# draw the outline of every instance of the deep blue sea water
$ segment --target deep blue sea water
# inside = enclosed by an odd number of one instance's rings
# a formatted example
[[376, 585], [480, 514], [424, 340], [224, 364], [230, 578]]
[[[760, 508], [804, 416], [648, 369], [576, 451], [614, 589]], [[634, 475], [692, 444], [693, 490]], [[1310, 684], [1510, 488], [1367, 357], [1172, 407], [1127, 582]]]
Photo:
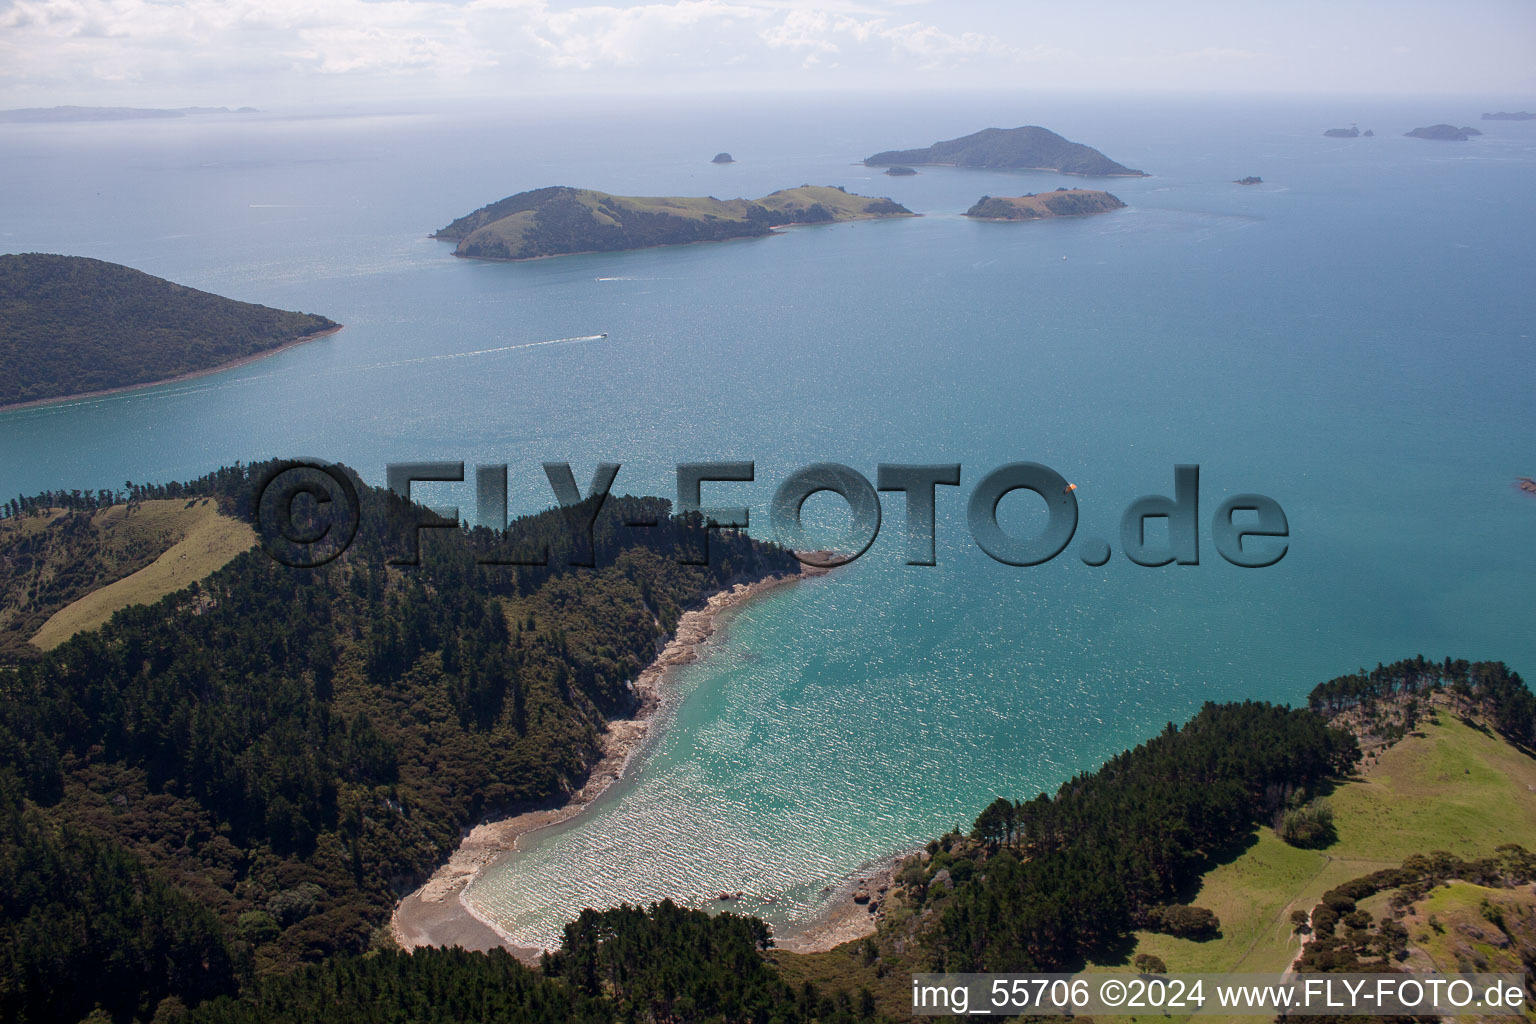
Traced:
[[[0, 249], [93, 255], [236, 298], [323, 313], [348, 325], [339, 335], [218, 376], [0, 416], [0, 495], [192, 477], [233, 460], [308, 454], [346, 462], [380, 483], [388, 461], [508, 462], [514, 512], [551, 503], [539, 462], [570, 460], [583, 487], [595, 461], [621, 461], [618, 490], [671, 496], [677, 461], [755, 459], [756, 483], [709, 486], [707, 502], [750, 505], [760, 532], [777, 482], [805, 462], [843, 461], [873, 478], [877, 462], [962, 462], [962, 486], [939, 491], [937, 567], [904, 566], [904, 509], [894, 494], [872, 551], [831, 577], [783, 589], [737, 614], [708, 657], [678, 674], [687, 699], [628, 779], [572, 824], [547, 831], [472, 887], [471, 899], [523, 940], [547, 939], [581, 905], [670, 896], [700, 906], [721, 889], [779, 898], [745, 906], [783, 924], [813, 912], [824, 887], [871, 858], [970, 820], [990, 798], [1045, 790], [1213, 699], [1301, 700], [1318, 680], [1413, 653], [1497, 658], [1536, 672], [1536, 502], [1513, 485], [1536, 470], [1532, 268], [1536, 123], [1477, 121], [1519, 98], [1238, 99], [955, 95], [945, 96], [581, 102], [110, 124], [0, 126]], [[466, 211], [522, 189], [558, 183], [632, 194], [755, 196], [799, 183], [833, 184], [902, 201], [922, 219], [797, 229], [772, 238], [510, 265], [458, 261], [426, 234]], [[1114, 215], [1032, 224], [971, 223], [959, 215], [977, 199], [1080, 183], [1058, 175], [933, 169], [894, 179], [856, 164], [872, 151], [1022, 123], [1041, 123], [1154, 176], [1100, 183], [1130, 204]], [[1080, 536], [1105, 536], [1118, 550], [1108, 566], [1089, 569], [1070, 551], [1046, 566], [1016, 569], [991, 561], [972, 544], [963, 517], [971, 486], [993, 467], [1020, 458], [1046, 463], [1079, 485]], [[1119, 511], [1140, 494], [1170, 493], [1179, 462], [1202, 466], [1202, 564], [1141, 569], [1118, 554]], [[1279, 566], [1241, 571], [1215, 556], [1207, 519], [1224, 496], [1249, 490], [1273, 496], [1287, 511], [1293, 544]], [[1403, 130], [1445, 120], [1487, 132], [1465, 145], [1401, 138]], [[1029, 530], [1036, 513], [1019, 495], [1003, 502], [1004, 524]], [[428, 500], [473, 506], [469, 484], [421, 488]], [[1375, 139], [1325, 140], [1321, 129], [1356, 121]], [[605, 332], [608, 340], [464, 354]], [[835, 500], [820, 496], [807, 507], [835, 523]]]

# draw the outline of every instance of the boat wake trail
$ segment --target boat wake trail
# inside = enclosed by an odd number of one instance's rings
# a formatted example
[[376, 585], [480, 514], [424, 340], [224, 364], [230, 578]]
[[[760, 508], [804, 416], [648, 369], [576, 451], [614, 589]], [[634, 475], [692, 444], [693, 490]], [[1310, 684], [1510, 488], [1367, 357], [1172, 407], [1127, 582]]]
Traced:
[[460, 359], [536, 348], [555, 345], [607, 340], [607, 333], [601, 334], [537, 341], [455, 353], [438, 354], [372, 364], [351, 368], [344, 372], [349, 372], [387, 368], [438, 361]]
[[[189, 381], [182, 385], [155, 390], [153, 385], [114, 394], [63, 402], [37, 407], [33, 411], [44, 414], [125, 399], [169, 399], [247, 386], [277, 378], [289, 377], [290, 373], [281, 371], [265, 373], [233, 380], [213, 380], [224, 371], [216, 371], [205, 380]], [[607, 333], [535, 341], [453, 353], [438, 354], [309, 372], [304, 375], [309, 379], [332, 377], [438, 361], [462, 359], [552, 346], [608, 340]]]

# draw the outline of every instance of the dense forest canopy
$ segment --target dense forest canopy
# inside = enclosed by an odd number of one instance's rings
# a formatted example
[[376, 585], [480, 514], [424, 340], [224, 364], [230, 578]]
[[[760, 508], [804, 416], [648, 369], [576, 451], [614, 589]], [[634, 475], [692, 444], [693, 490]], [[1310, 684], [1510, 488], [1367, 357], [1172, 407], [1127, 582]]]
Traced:
[[[424, 876], [456, 846], [462, 828], [485, 813], [544, 804], [578, 789], [596, 759], [605, 720], [633, 710], [630, 684], [687, 607], [732, 580], [797, 570], [791, 555], [731, 532], [710, 537], [710, 565], [682, 565], [700, 554], [704, 532], [696, 521], [669, 518], [670, 505], [658, 499], [609, 498], [594, 529], [597, 569], [569, 566], [576, 545], [566, 515], [555, 510], [512, 524], [519, 544], [551, 549], [547, 566], [485, 566], [476, 561], [505, 545], [488, 531], [433, 531], [417, 568], [389, 567], [404, 544], [392, 514], [400, 499], [357, 482], [364, 507], [357, 539], [346, 555], [321, 569], [291, 569], [252, 549], [197, 585], [150, 605], [125, 608], [100, 630], [82, 634], [34, 661], [0, 672], [0, 777], [50, 824], [134, 855], [155, 878], [191, 897], [186, 906], [217, 915], [216, 946], [241, 977], [279, 971], [338, 951], [364, 951], [403, 887]], [[228, 468], [192, 484], [133, 488], [137, 498], [212, 497], [233, 512], [247, 511], [265, 466]], [[152, 957], [138, 986], [125, 986], [112, 1012], [138, 1012], [141, 995], [177, 986]], [[50, 944], [17, 947], [32, 971], [70, 959], [69, 935], [61, 932]], [[102, 998], [57, 981], [56, 995], [66, 1000]], [[26, 915], [0, 918], [0, 936], [20, 934]], [[0, 1019], [15, 1019], [7, 988], [0, 984]], [[659, 525], [633, 531], [620, 524], [645, 519]]]
[[150, 383], [217, 367], [339, 326], [328, 318], [238, 301], [179, 285], [121, 265], [82, 257], [31, 253], [0, 255], [0, 406]]
[[561, 948], [535, 971], [498, 949], [488, 954], [427, 948], [408, 954], [393, 952], [338, 957], [286, 977], [261, 980], [240, 998], [224, 998], [208, 1003], [189, 1016], [193, 1024], [269, 1024], [300, 1022], [347, 1024], [395, 1020], [424, 1024], [495, 1021], [499, 1024], [610, 1024], [614, 1022], [761, 1022], [765, 1024], [853, 1024], [875, 1015], [870, 993], [822, 992], [814, 984], [791, 989], [762, 955], [769, 943], [766, 927], [753, 918], [683, 909], [665, 901], [646, 908], [624, 906], [603, 912], [588, 910], [566, 928]]
[[1220, 926], [1178, 906], [1175, 896], [1201, 872], [1208, 858], [1239, 839], [1292, 792], [1304, 791], [1349, 768], [1359, 755], [1355, 740], [1313, 713], [1260, 703], [1208, 704], [1183, 728], [1167, 727], [1159, 736], [1062, 785], [1054, 797], [1043, 794], [1018, 803], [1001, 797], [977, 817], [971, 844], [952, 843], [905, 877], [920, 904], [934, 908], [934, 923], [919, 935], [931, 967], [939, 971], [1064, 970], [1108, 949], [1134, 928], [1157, 928], [1178, 932]]
[[[662, 905], [584, 912], [537, 970], [501, 954], [390, 950], [382, 928], [396, 899], [441, 861], [477, 817], [559, 801], [580, 785], [594, 762], [605, 720], [633, 709], [632, 681], [687, 606], [729, 582], [797, 569], [791, 554], [728, 531], [710, 537], [711, 562], [696, 566], [706, 531], [656, 498], [609, 498], [595, 522], [590, 553], [558, 509], [518, 521], [508, 536], [481, 529], [430, 531], [418, 567], [391, 566], [405, 546], [396, 516], [422, 512], [352, 477], [362, 499], [357, 539], [345, 555], [318, 569], [289, 569], [257, 549], [157, 604], [126, 607], [107, 623], [0, 675], [0, 1020], [191, 1020], [214, 1022], [426, 1020], [854, 1023], [876, 1015], [869, 992], [787, 981], [762, 921]], [[1359, 757], [1355, 739], [1326, 720], [1336, 709], [1439, 686], [1459, 688], [1496, 711], [1499, 728], [1515, 739], [1531, 734], [1535, 698], [1503, 664], [1417, 659], [1323, 683], [1303, 711], [1253, 702], [1206, 706], [1192, 719], [1033, 799], [1000, 798], [980, 812], [969, 835], [943, 836], [897, 880], [909, 912], [887, 918], [870, 948], [912, 969], [1019, 970], [1072, 968], [1144, 927], [1197, 937], [1220, 931], [1215, 914], [1179, 902], [1207, 865], [1272, 814], [1348, 770]], [[128, 500], [216, 501], [226, 513], [247, 517], [269, 464], [229, 467], [187, 484], [127, 485]], [[547, 565], [482, 565], [509, 546], [523, 552], [549, 547]], [[10, 506], [24, 517], [47, 507], [40, 496]], [[110, 496], [68, 495], [82, 510]]]

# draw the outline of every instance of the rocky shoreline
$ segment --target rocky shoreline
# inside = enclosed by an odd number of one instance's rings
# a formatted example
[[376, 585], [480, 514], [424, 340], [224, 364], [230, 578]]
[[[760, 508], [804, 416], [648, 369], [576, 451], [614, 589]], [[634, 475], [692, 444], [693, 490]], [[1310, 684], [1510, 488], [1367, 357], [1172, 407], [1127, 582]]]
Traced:
[[668, 671], [699, 659], [699, 649], [718, 629], [721, 615], [786, 582], [824, 574], [830, 570], [802, 564], [798, 575], [779, 574], [749, 582], [737, 582], [711, 596], [702, 607], [683, 612], [674, 635], [633, 682], [637, 705], [631, 718], [610, 720], [602, 739], [602, 755], [581, 790], [559, 805], [481, 822], [464, 835], [458, 848], [420, 887], [397, 903], [389, 928], [396, 943], [407, 950], [425, 946], [459, 946], [483, 951], [500, 945], [524, 960], [536, 960], [542, 950], [518, 945], [462, 898], [466, 888], [480, 873], [502, 856], [516, 850], [521, 837], [576, 816], [623, 775], [632, 757], [643, 747], [649, 735], [652, 716], [669, 695], [665, 682]]
[[890, 892], [895, 886], [895, 879], [907, 859], [920, 852], [920, 847], [879, 858], [864, 865], [829, 894], [829, 902], [822, 912], [802, 925], [775, 936], [775, 948], [796, 953], [822, 952], [873, 934], [885, 910]]

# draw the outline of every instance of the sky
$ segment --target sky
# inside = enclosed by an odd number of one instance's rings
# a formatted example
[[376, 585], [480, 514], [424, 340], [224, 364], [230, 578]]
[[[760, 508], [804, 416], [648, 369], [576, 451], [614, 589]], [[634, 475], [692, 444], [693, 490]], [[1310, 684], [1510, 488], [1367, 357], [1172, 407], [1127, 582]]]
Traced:
[[634, 0], [0, 0], [0, 107], [59, 105], [273, 105], [423, 98], [802, 90], [1040, 89], [1126, 91], [1388, 94], [1470, 93], [1528, 101], [1536, 94], [1536, 0], [1289, 0], [1285, 4], [1227, 0], [826, 0]]

